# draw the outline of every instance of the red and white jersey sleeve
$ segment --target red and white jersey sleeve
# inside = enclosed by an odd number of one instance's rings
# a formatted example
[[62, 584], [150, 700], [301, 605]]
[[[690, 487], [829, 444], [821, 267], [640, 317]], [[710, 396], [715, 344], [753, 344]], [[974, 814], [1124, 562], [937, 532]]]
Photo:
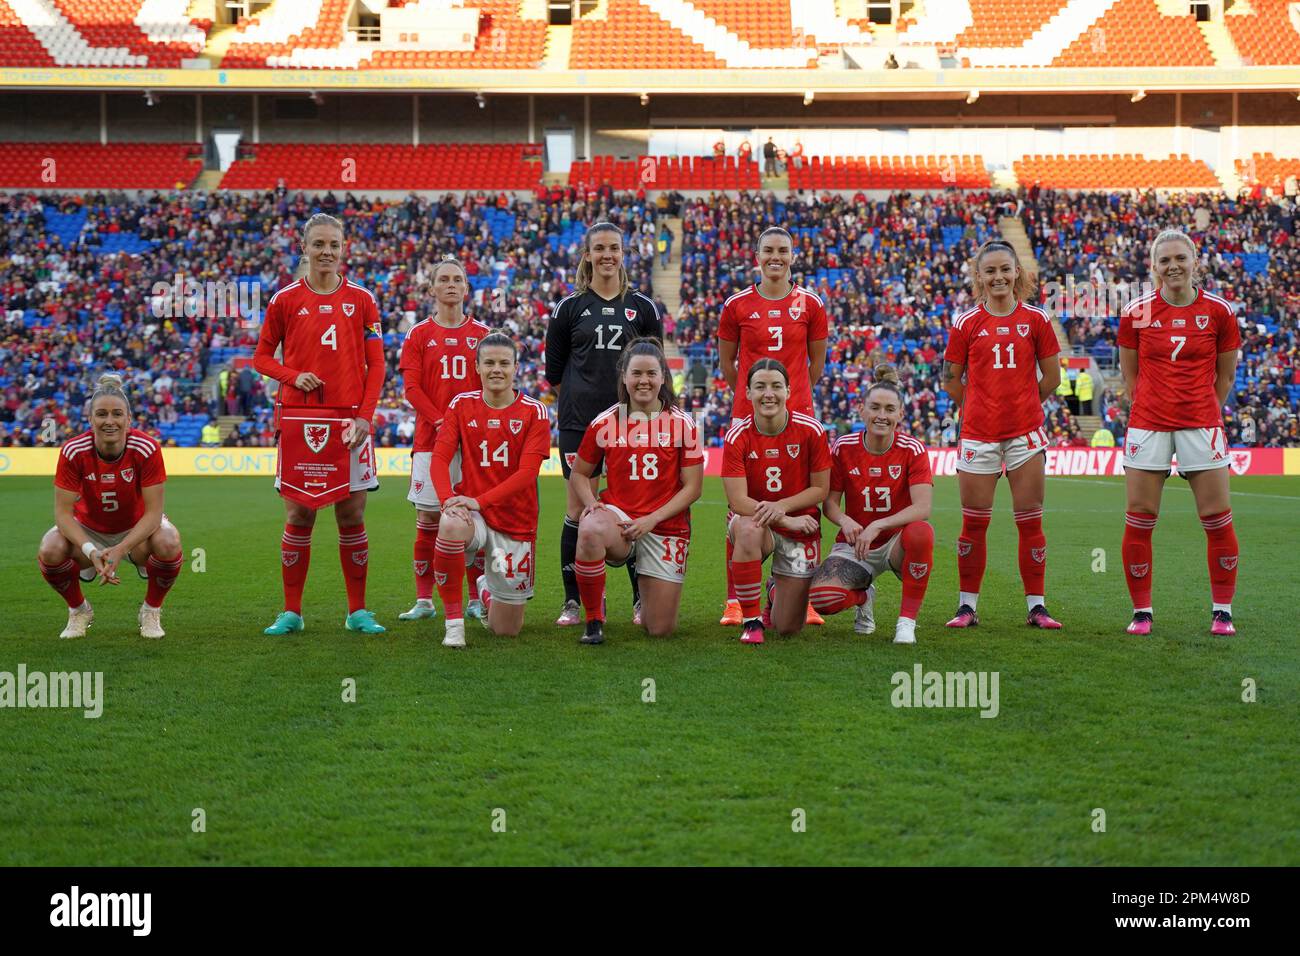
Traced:
[[828, 320], [822, 299], [809, 289], [797, 286], [784, 298], [775, 300], [762, 297], [755, 285], [730, 297], [724, 304], [719, 327], [719, 339], [738, 343], [737, 387], [733, 402], [733, 420], [752, 414], [752, 406], [746, 394], [746, 381], [750, 367], [761, 358], [776, 358], [786, 367], [789, 377], [788, 408], [809, 415], [814, 415], [809, 367], [811, 343], [826, 340], [828, 336]]
[[128, 431], [125, 450], [116, 460], [108, 461], [97, 455], [92, 432], [88, 431], [68, 441], [60, 450], [54, 483], [57, 487], [80, 495], [73, 510], [75, 519], [85, 527], [104, 534], [114, 534], [130, 530], [143, 517], [145, 510], [143, 488], [165, 482], [166, 474], [162, 451], [156, 441], [142, 431], [132, 429]]
[[1138, 375], [1130, 410], [1130, 427], [1158, 431], [1221, 427], [1223, 423], [1216, 390], [1218, 355], [1240, 349], [1241, 339], [1235, 314], [1229, 302], [1201, 289], [1189, 306], [1172, 306], [1156, 291], [1133, 301], [1121, 314], [1118, 345], [1138, 352]]
[[[483, 401], [481, 391], [457, 394], [449, 403], [437, 443], [458, 446], [461, 453], [461, 480], [453, 489], [454, 494], [479, 498], [515, 474], [526, 454], [539, 454], [544, 459], [550, 454], [550, 426], [546, 407], [536, 400], [518, 391], [512, 404], [504, 408], [493, 408]], [[535, 540], [538, 521], [538, 497], [535, 483], [527, 492], [496, 503], [482, 506], [481, 514], [489, 526], [517, 540]]]
[[[481, 389], [482, 385], [476, 366], [477, 344], [492, 331], [483, 323], [470, 319], [458, 326], [450, 328], [442, 326], [430, 318], [413, 325], [404, 339], [398, 370], [406, 377], [413, 371], [418, 372], [422, 389], [436, 407], [444, 411], [457, 394]], [[436, 422], [427, 420], [427, 416], [418, 413], [413, 451], [420, 452], [432, 450], [436, 435]]]
[[[934, 485], [928, 452], [924, 444], [910, 435], [895, 431], [893, 443], [885, 453], [875, 454], [866, 448], [866, 431], [842, 436], [835, 441], [832, 452], [831, 492], [844, 493], [843, 509], [847, 515], [864, 527], [875, 521], [889, 517], [911, 506], [911, 486], [923, 484]], [[872, 549], [881, 546], [899, 529], [892, 529], [877, 536], [871, 544]], [[846, 540], [842, 531], [837, 534], [836, 540], [842, 542]]]
[[[757, 501], [779, 501], [801, 493], [811, 487], [813, 473], [831, 469], [831, 457], [825, 430], [815, 418], [792, 411], [785, 429], [777, 435], [764, 435], [757, 428], [752, 418], [747, 417], [733, 424], [725, 438], [721, 477], [746, 478], [747, 495]], [[796, 535], [782, 530], [784, 536], [797, 540], [819, 540], [820, 533]], [[820, 508], [815, 505], [791, 515], [820, 517]]]
[[344, 278], [333, 293], [322, 294], [312, 290], [305, 280], [299, 280], [278, 291], [270, 300], [260, 342], [273, 350], [277, 344], [282, 345], [282, 364], [298, 372], [312, 372], [325, 383], [311, 393], [303, 392], [290, 383], [283, 383], [277, 398], [281, 405], [295, 406], [313, 404], [335, 407], [359, 407], [363, 406], [367, 368], [365, 341], [371, 338], [383, 339], [377, 303], [373, 295], [361, 286]]
[[[703, 464], [704, 456], [694, 418], [677, 408], [650, 418], [628, 418], [624, 405], [614, 405], [598, 416], [587, 429], [577, 452], [578, 457], [594, 465], [605, 464], [606, 487], [600, 494], [601, 501], [618, 508], [633, 519], [649, 515], [667, 504], [683, 487], [683, 473], [687, 468]], [[658, 523], [654, 530], [657, 535], [684, 537], [690, 534], [689, 509]]]
[[961, 415], [960, 434], [963, 439], [987, 442], [996, 442], [1025, 435], [1043, 426], [1044, 415], [1038, 389], [1040, 360], [1060, 353], [1060, 348], [1046, 311], [1021, 302], [1008, 316], [994, 316], [981, 304], [954, 319], [944, 357], [945, 361], [965, 367], [966, 386]]

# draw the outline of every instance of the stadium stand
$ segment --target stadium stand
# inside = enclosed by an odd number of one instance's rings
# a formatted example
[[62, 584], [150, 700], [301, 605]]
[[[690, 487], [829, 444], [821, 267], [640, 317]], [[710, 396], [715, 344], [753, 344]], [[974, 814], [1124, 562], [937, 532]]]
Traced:
[[1052, 61], [1052, 66], [1060, 67], [1215, 66], [1215, 59], [1187, 4], [1182, 15], [1167, 15], [1160, 10], [1157, 0], [1117, 0]]
[[606, 19], [580, 19], [573, 26], [570, 66], [574, 70], [609, 68], [616, 65], [622, 68], [661, 69], [721, 69], [727, 64], [637, 0], [609, 0]]
[[1013, 169], [1021, 184], [1037, 184], [1044, 188], [1065, 189], [1220, 189], [1220, 182], [1205, 161], [1194, 161], [1186, 154], [1159, 160], [1129, 154], [1119, 155], [1103, 155], [1027, 156], [1013, 163]]
[[594, 186], [608, 184], [619, 190], [656, 189], [679, 190], [721, 190], [758, 189], [761, 185], [760, 168], [756, 162], [741, 163], [735, 156], [719, 158], [696, 156], [677, 156], [639, 157], [634, 160], [622, 160], [607, 156], [598, 156], [591, 159], [574, 162], [570, 170], [570, 182]]
[[828, 157], [814, 156], [799, 168], [791, 167], [789, 171], [790, 189], [943, 189], [949, 187], [961, 189], [988, 189], [991, 182], [982, 157], [963, 156], [903, 157]]
[[15, 67], [46, 67], [56, 65], [55, 61], [44, 45], [26, 25], [24, 21], [6, 0], [0, 0], [0, 65]]
[[147, 66], [155, 68], [178, 68], [182, 59], [194, 56], [201, 52], [206, 41], [206, 34], [184, 16], [189, 0], [56, 0], [47, 0], [47, 4], [57, 8], [87, 43], [94, 47], [121, 47], [136, 55], [145, 57]]
[[[541, 181], [540, 146], [524, 144], [459, 144], [415, 146], [389, 143], [321, 144], [251, 144], [242, 147], [246, 154], [231, 165], [220, 183], [224, 189], [268, 189], [283, 181], [290, 189], [330, 189], [345, 183], [355, 189], [486, 189], [533, 190]], [[355, 179], [342, 178], [345, 171]]]
[[1284, 65], [1300, 63], [1300, 27], [1297, 23], [1297, 15], [1289, 11], [1295, 7], [1291, 0], [1250, 0], [1251, 14], [1241, 14], [1235, 10], [1229, 10], [1224, 22], [1242, 59], [1243, 65]]
[[52, 182], [66, 189], [95, 188], [149, 188], [170, 189], [189, 186], [202, 170], [201, 147], [196, 144], [174, 143], [126, 143], [101, 145], [97, 143], [2, 143], [0, 147], [0, 188], [48, 188]]
[[1067, 0], [971, 0], [970, 5], [973, 23], [955, 37], [958, 47], [1020, 47], [1068, 4]]
[[1259, 184], [1281, 193], [1285, 187], [1288, 179], [1300, 177], [1300, 158], [1277, 158], [1270, 152], [1253, 154], [1249, 159], [1236, 161], [1235, 165], [1238, 176], [1244, 184], [1253, 186]]

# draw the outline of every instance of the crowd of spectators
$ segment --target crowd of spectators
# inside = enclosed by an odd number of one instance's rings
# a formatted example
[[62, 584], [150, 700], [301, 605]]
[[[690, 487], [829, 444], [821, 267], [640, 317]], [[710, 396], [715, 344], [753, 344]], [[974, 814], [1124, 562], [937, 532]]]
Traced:
[[[383, 318], [389, 371], [375, 426], [380, 445], [407, 445], [413, 433], [413, 414], [402, 398], [397, 361], [403, 334], [425, 314], [430, 267], [447, 253], [461, 258], [474, 286], [472, 312], [509, 333], [521, 345], [521, 387], [549, 403], [542, 351], [550, 307], [571, 290], [585, 226], [603, 218], [619, 223], [628, 237], [627, 265], [634, 287], [653, 297], [651, 274], [663, 251], [665, 213], [681, 215], [681, 309], [665, 318], [665, 329], [689, 358], [684, 402], [699, 416], [706, 439], [718, 445], [732, 416], [729, 395], [716, 364], [716, 326], [724, 299], [755, 280], [754, 249], [762, 228], [780, 222], [795, 235], [795, 280], [823, 298], [831, 328], [826, 371], [813, 396], [822, 421], [838, 432], [860, 429], [856, 406], [877, 362], [895, 364], [907, 398], [904, 427], [933, 446], [953, 443], [957, 423], [937, 382], [949, 321], [969, 305], [969, 258], [980, 241], [996, 233], [998, 217], [1019, 214], [1042, 269], [1041, 300], [1059, 314], [1071, 343], [1110, 365], [1119, 308], [1150, 280], [1146, 251], [1159, 229], [1180, 226], [1200, 244], [1205, 285], [1237, 307], [1245, 348], [1239, 376], [1225, 409], [1230, 441], [1243, 444], [1297, 445], [1296, 396], [1300, 378], [1300, 245], [1295, 202], [1284, 197], [1169, 196], [1059, 192], [895, 194], [884, 200], [856, 196], [754, 193], [694, 197], [617, 194], [607, 187], [547, 188], [529, 200], [469, 194], [395, 200], [273, 191], [262, 194], [0, 194], [5, 235], [0, 242], [0, 444], [58, 445], [84, 427], [89, 393], [104, 370], [121, 371], [133, 396], [136, 426], [169, 443], [173, 424], [237, 414], [248, 418], [224, 444], [271, 445], [272, 389], [242, 367], [254, 344], [260, 313], [240, 314], [235, 298], [211, 315], [163, 311], [178, 276], [204, 283], [246, 282], [261, 306], [296, 274], [300, 225], [315, 211], [331, 212], [346, 221], [347, 275], [376, 293]], [[1055, 395], [1046, 402], [1049, 436], [1059, 445], [1087, 443], [1065, 404]], [[1118, 442], [1127, 426], [1126, 396], [1103, 389], [1094, 409]], [[86, 214], [80, 233], [67, 242], [47, 229], [47, 217]], [[136, 253], [103, 252], [107, 236], [130, 232], [149, 243]]]

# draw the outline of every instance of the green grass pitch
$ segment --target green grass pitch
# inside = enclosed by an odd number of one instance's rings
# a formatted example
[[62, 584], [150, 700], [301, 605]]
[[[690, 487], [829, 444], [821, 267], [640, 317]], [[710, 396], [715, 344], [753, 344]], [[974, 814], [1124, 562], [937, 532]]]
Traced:
[[[1171, 480], [1156, 537], [1156, 635], [1144, 640], [1124, 635], [1129, 609], [1120, 558], [1124, 492], [1114, 478], [1048, 481], [1049, 608], [1066, 626], [1055, 634], [1026, 629], [1007, 490], [1000, 487], [977, 631], [955, 634], [941, 626], [955, 606], [956, 481], [940, 478], [936, 491], [937, 564], [914, 648], [889, 644], [900, 591], [894, 580], [882, 585], [876, 636], [854, 637], [851, 615], [753, 649], [716, 624], [722, 596], [722, 487], [711, 478], [698, 505], [679, 634], [654, 641], [631, 628], [625, 573], [611, 570], [608, 644], [590, 649], [551, 625], [560, 603], [557, 546], [562, 484], [545, 478], [538, 590], [520, 639], [495, 638], [468, 621], [466, 651], [441, 648], [442, 622], [398, 623], [414, 594], [409, 562], [414, 520], [401, 479], [388, 479], [369, 504], [370, 606], [390, 631], [374, 639], [348, 633], [332, 515], [321, 515], [307, 589], [305, 634], [273, 639], [260, 634], [280, 607], [278, 545], [283, 509], [266, 482], [248, 478], [171, 480], [166, 504], [188, 550], [205, 549], [206, 572], [184, 571], [164, 610], [165, 641], [141, 640], [134, 622], [144, 583], [128, 575], [119, 589], [88, 589], [98, 617], [86, 641], [58, 641], [66, 610], [36, 572], [35, 545], [53, 519], [49, 479], [3, 481], [8, 543], [0, 553], [5, 612], [0, 671], [103, 671], [105, 712], [97, 721], [71, 710], [0, 709], [0, 864], [1117, 864], [1140, 865], [1295, 864], [1300, 861], [1294, 752], [1300, 729], [1300, 661], [1296, 653], [1300, 481], [1234, 478], [1233, 508], [1242, 545], [1235, 639], [1211, 639], [1204, 538], [1184, 483]], [[894, 709], [891, 676], [920, 662], [927, 671], [998, 671], [1001, 712], [992, 720], [971, 709]], [[344, 679], [356, 679], [357, 702], [342, 701]], [[1244, 679], [1257, 683], [1257, 702], [1242, 702]], [[207, 832], [192, 832], [194, 809], [204, 810]], [[1105, 573], [1093, 572], [1096, 548], [1105, 549]], [[643, 702], [644, 680], [654, 680], [655, 702]], [[1105, 832], [1094, 832], [1094, 809], [1105, 811]]]

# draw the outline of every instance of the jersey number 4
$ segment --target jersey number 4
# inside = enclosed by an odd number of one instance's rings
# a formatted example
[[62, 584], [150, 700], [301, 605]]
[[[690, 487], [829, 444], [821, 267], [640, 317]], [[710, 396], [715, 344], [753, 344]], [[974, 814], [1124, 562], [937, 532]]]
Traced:
[[337, 351], [337, 341], [336, 324], [331, 324], [321, 336], [320, 343], [323, 346], [327, 346], [332, 350]]

